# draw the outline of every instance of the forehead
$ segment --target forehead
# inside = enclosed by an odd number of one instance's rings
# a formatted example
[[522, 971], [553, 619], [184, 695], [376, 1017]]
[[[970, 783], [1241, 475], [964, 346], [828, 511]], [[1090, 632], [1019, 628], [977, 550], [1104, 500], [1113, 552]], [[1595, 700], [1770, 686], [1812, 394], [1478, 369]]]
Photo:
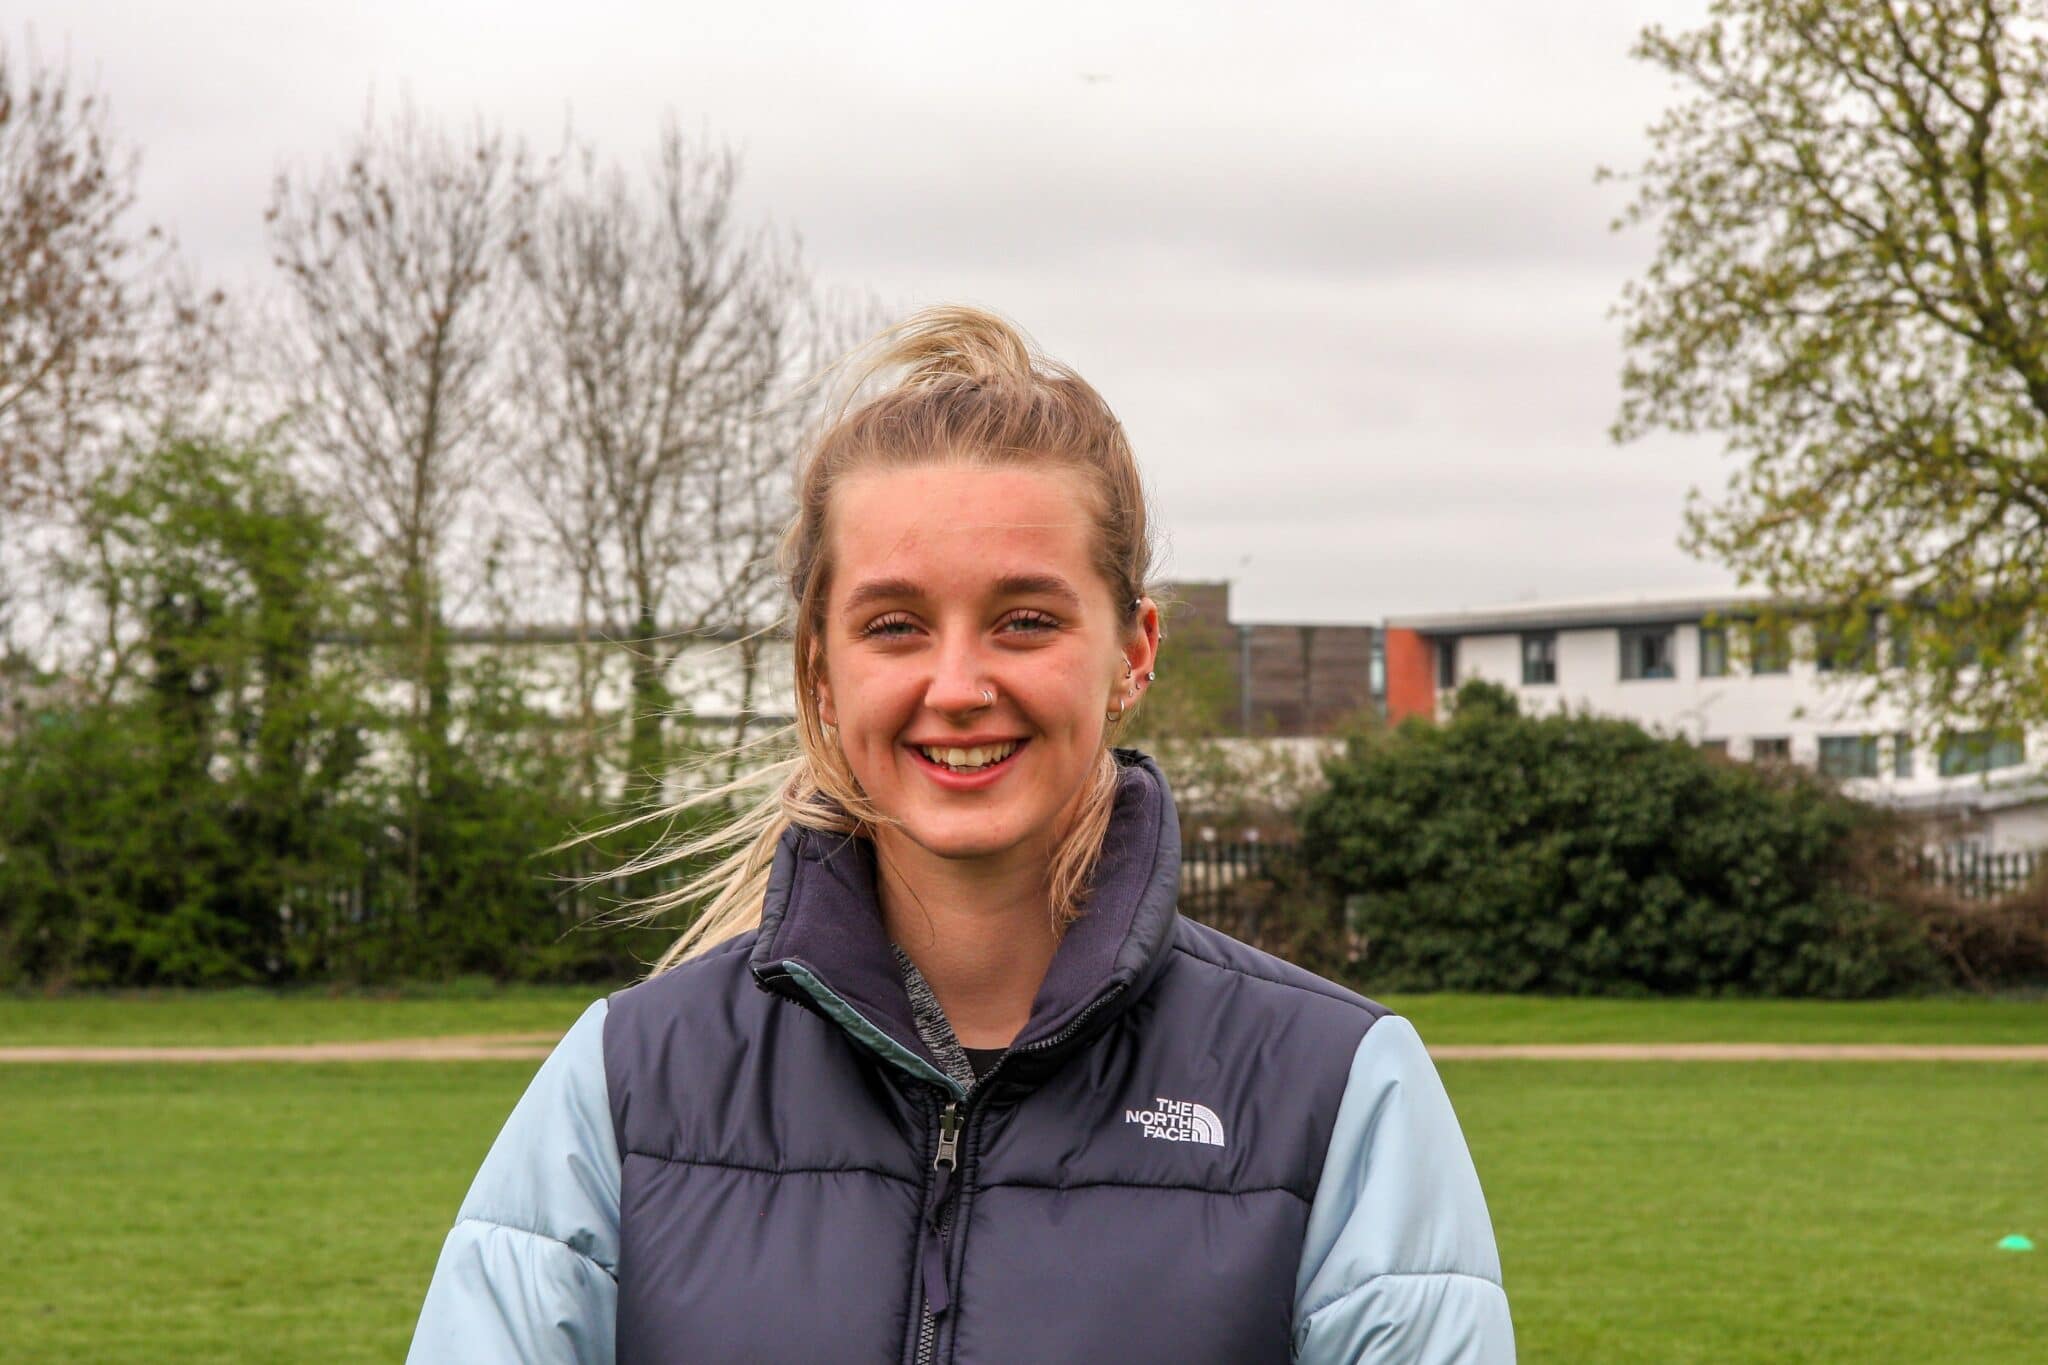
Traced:
[[934, 464], [864, 472], [848, 478], [834, 490], [829, 515], [833, 597], [862, 579], [908, 577], [931, 588], [958, 587], [1017, 573], [1056, 573], [1084, 592], [1099, 579], [1094, 562], [1093, 491], [1079, 472], [1054, 466], [1034, 468]]

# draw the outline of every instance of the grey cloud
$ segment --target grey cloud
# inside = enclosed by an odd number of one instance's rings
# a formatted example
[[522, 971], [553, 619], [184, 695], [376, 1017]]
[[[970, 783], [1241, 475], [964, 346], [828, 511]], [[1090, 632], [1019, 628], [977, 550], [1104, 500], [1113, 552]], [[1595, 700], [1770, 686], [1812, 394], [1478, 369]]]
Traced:
[[1126, 422], [1154, 483], [1179, 573], [1240, 578], [1239, 604], [1271, 617], [1348, 619], [1525, 595], [1723, 582], [1674, 548], [1684, 490], [1726, 472], [1710, 442], [1657, 441], [1618, 451], [1606, 442], [1621, 354], [1606, 310], [1648, 243], [1606, 230], [1620, 196], [1590, 179], [1596, 164], [1629, 165], [1640, 155], [1640, 131], [1669, 92], [1623, 55], [1634, 28], [1651, 17], [1684, 24], [1702, 0], [1606, 0], [1233, 4], [1041, 4], [1028, 14], [964, 7], [599, 5], [576, 11], [517, 0], [312, 6], [218, 0], [161, 8], [105, 0], [29, 0], [40, 39], [98, 72], [124, 132], [145, 151], [144, 214], [173, 228], [204, 271], [237, 284], [265, 275], [261, 213], [275, 169], [336, 155], [371, 96], [388, 105], [405, 93], [451, 122], [481, 114], [551, 148], [565, 120], [630, 163], [645, 152], [664, 109], [744, 150], [748, 204], [801, 234], [823, 282], [910, 303], [963, 298], [1009, 311], [1101, 388]]

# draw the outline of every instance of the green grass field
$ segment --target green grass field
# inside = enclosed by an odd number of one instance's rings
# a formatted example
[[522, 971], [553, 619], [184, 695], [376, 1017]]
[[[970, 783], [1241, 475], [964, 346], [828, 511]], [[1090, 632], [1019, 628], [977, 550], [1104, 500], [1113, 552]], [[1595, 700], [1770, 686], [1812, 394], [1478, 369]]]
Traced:
[[2048, 1254], [1997, 1251], [1999, 1237], [2019, 1230], [2048, 1245], [2048, 1068], [2040, 1065], [1520, 1063], [1464, 1062], [1442, 1068], [1483, 1177], [1526, 1362], [2015, 1362], [2048, 1359]]
[[[0, 1046], [63, 1045], [184, 1045], [281, 1044], [435, 1036], [458, 1033], [562, 1032], [607, 986], [501, 987], [479, 985], [374, 992], [262, 991], [87, 993], [45, 996], [0, 992]], [[2048, 1043], [2048, 999], [1949, 997], [1899, 1001], [1843, 1002], [1756, 1000], [1658, 1001], [1438, 995], [1389, 995], [1382, 1002], [1407, 1014], [1430, 1043], [1721, 1042], [1886, 1043]]]
[[532, 1064], [386, 1064], [370, 1066], [17, 1067], [0, 1071], [0, 1219], [0, 1362], [394, 1362], [401, 1358], [439, 1243], [475, 1167], [533, 1069]]
[[1409, 1016], [1427, 1042], [1444, 1044], [1698, 1042], [1939, 1044], [2048, 1044], [2048, 999], [1952, 997], [1889, 1001], [1555, 999], [1508, 996], [1395, 995], [1381, 1001]]
[[[1998, 1237], [2021, 1231], [2048, 1245], [2048, 1067], [2028, 1064], [1735, 1064], [1456, 1062], [1443, 1067], [1493, 1207], [1524, 1361], [2022, 1361], [2048, 1357], [2048, 1253], [1997, 1252]], [[470, 1176], [532, 1068], [531, 1063], [0, 1067], [0, 1361], [386, 1361], [400, 1358], [440, 1239]], [[1725, 1039], [1787, 1041], [2041, 1041], [2044, 1004], [1927, 1000], [1867, 1007], [1422, 999], [1401, 1001], [1431, 1037], [1449, 1041]], [[0, 1001], [8, 1041], [268, 1041], [565, 1027], [590, 992], [503, 992], [465, 1000], [234, 996]]]
[[287, 1044], [511, 1032], [564, 1032], [591, 1001], [606, 993], [606, 988], [550, 986], [391, 991], [279, 992], [256, 990], [81, 993], [48, 996], [0, 992], [0, 1046], [192, 1045]]

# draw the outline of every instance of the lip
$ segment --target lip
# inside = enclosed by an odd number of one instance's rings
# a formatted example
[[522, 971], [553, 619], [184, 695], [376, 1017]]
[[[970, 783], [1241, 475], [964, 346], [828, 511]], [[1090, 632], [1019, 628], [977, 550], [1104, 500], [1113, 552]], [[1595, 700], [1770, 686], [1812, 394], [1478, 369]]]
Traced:
[[[943, 742], [906, 742], [904, 746], [914, 764], [935, 784], [949, 791], [974, 791], [989, 787], [1003, 778], [1029, 743], [1028, 739], [947, 737]], [[974, 773], [957, 773], [926, 758], [919, 748], [920, 743], [933, 748], [947, 747], [969, 748], [1015, 741], [1018, 750], [1002, 761]]]

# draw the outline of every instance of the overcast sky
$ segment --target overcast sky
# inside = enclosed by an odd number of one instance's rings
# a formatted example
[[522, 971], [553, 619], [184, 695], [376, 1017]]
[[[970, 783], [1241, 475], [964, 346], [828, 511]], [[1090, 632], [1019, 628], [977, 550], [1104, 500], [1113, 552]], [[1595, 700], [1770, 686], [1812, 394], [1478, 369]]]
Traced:
[[1238, 619], [1339, 621], [1518, 600], [1722, 586], [1730, 576], [1675, 546], [1687, 487], [1720, 487], [1730, 469], [1712, 441], [1609, 442], [1621, 355], [1609, 308], [1650, 242], [1607, 231], [1622, 192], [1592, 183], [1597, 165], [1633, 166], [1670, 88], [1626, 53], [1642, 22], [1688, 23], [1702, 4], [1577, 0], [1351, 0], [1347, 3], [945, 5], [620, 3], [302, 3], [297, 0], [28, 0], [8, 7], [10, 45], [28, 33], [109, 95], [118, 129], [143, 152], [143, 215], [172, 229], [202, 273], [236, 287], [266, 273], [261, 213], [277, 169], [318, 164], [400, 95], [449, 120], [480, 114], [551, 147], [565, 122], [638, 165], [666, 111], [743, 152], [747, 209], [800, 233], [819, 280], [903, 306], [960, 299], [1003, 310], [1099, 386], [1126, 423], [1155, 491], [1172, 576], [1233, 579]]

